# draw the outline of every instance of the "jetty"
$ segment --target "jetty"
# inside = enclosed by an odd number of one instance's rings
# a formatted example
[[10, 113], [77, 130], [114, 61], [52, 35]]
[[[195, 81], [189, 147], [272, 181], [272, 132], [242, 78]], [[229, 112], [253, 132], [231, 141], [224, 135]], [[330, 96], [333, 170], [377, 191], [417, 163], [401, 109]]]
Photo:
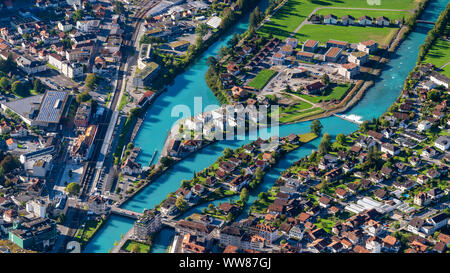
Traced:
[[157, 151], [157, 149], [155, 149], [151, 159], [149, 162], [148, 166], [150, 167], [152, 164], [156, 155]]

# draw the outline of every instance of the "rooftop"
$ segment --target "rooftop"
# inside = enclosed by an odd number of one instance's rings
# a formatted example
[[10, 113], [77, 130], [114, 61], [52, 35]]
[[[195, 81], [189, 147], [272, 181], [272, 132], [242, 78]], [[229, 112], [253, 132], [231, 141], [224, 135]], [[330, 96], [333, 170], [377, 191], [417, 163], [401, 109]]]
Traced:
[[64, 109], [64, 106], [67, 100], [68, 96], [68, 92], [62, 91], [47, 91], [41, 104], [38, 115], [35, 120], [44, 122], [49, 123], [59, 123], [61, 117]]

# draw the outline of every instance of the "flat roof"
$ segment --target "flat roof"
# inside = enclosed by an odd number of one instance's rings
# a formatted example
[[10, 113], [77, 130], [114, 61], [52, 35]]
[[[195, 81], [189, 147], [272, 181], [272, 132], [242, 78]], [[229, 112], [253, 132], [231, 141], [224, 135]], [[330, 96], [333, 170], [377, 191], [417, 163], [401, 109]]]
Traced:
[[149, 75], [160, 66], [157, 63], [153, 62], [149, 62], [143, 70], [138, 73], [137, 77], [144, 79]]
[[17, 100], [4, 103], [4, 105], [12, 111], [19, 115], [28, 119], [29, 119], [29, 114], [38, 109], [41, 102], [44, 96], [43, 94], [40, 95], [32, 96]]
[[207, 22], [207, 26], [208, 25], [214, 28], [218, 28], [219, 27], [222, 20], [221, 18], [217, 16], [215, 16], [211, 17]]
[[55, 91], [51, 90], [46, 92], [41, 104], [38, 115], [34, 121], [39, 121], [49, 123], [59, 123], [66, 102], [68, 97], [68, 92], [64, 91]]

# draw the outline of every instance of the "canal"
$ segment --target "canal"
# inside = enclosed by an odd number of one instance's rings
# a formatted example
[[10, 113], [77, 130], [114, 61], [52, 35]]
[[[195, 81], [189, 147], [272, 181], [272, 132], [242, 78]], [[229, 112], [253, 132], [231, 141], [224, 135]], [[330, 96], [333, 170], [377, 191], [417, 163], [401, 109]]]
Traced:
[[[221, 46], [225, 45], [234, 33], [242, 33], [247, 29], [248, 16], [246, 16], [221, 40], [212, 45], [203, 55], [200, 59], [174, 80], [174, 84], [154, 102], [134, 143], [143, 149], [139, 158], [140, 163], [147, 164], [153, 154], [154, 150], [161, 150], [169, 130], [178, 117], [171, 117], [171, 108], [179, 104], [189, 105], [193, 110], [193, 97], [202, 97], [203, 106], [215, 104], [219, 104], [205, 83], [204, 75], [208, 68], [206, 64], [207, 58], [215, 55]], [[402, 89], [404, 80], [415, 65], [419, 49], [432, 25], [419, 24], [415, 30], [404, 40], [392, 57], [375, 84], [355, 106], [343, 114], [359, 116], [361, 120], [366, 120], [381, 116], [396, 99]], [[193, 178], [193, 171], [200, 171], [212, 164], [221, 154], [224, 148], [235, 149], [251, 141], [249, 140], [221, 141], [208, 146], [174, 166], [170, 170], [123, 205], [125, 209], [141, 212], [147, 208], [152, 208], [163, 200], [169, 193], [177, 190], [183, 180]], [[132, 226], [134, 222], [125, 220], [120, 217], [111, 217], [104, 226], [94, 237], [83, 252], [105, 253], [113, 247], [114, 242], [120, 240], [121, 234], [125, 234]], [[253, 203], [259, 193], [268, 190], [278, 178], [280, 173], [301, 157], [308, 155], [312, 150], [316, 149], [321, 139], [319, 138], [286, 155], [278, 164], [267, 173], [263, 181], [256, 190], [251, 192], [248, 204]], [[357, 125], [335, 117], [328, 117], [320, 120], [324, 127], [323, 131], [335, 136], [340, 133], [347, 134], [357, 130]], [[432, 0], [420, 19], [435, 21], [448, 2], [447, 0]], [[156, 236], [152, 252], [165, 252], [173, 237], [174, 231], [166, 228]], [[297, 124], [282, 125], [278, 128], [280, 136], [285, 136], [291, 133], [305, 133], [310, 131], [310, 121]], [[267, 4], [267, 0], [262, 0], [260, 4], [260, 10], [264, 10]], [[191, 212], [199, 212], [209, 204], [205, 204], [196, 208]], [[248, 211], [244, 211], [241, 216], [245, 216]], [[268, 132], [266, 136], [270, 136], [272, 132]], [[227, 201], [222, 200], [215, 203]]]

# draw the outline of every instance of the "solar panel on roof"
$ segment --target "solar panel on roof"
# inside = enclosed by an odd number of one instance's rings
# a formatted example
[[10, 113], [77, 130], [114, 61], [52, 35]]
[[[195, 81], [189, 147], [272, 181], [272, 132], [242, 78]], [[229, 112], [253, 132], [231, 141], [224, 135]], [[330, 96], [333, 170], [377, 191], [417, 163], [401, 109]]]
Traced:
[[35, 121], [39, 121], [51, 123], [55, 123], [59, 122], [59, 119], [62, 113], [63, 107], [61, 107], [63, 103], [66, 99], [68, 93], [63, 91], [47, 91], [41, 105], [39, 113]]

